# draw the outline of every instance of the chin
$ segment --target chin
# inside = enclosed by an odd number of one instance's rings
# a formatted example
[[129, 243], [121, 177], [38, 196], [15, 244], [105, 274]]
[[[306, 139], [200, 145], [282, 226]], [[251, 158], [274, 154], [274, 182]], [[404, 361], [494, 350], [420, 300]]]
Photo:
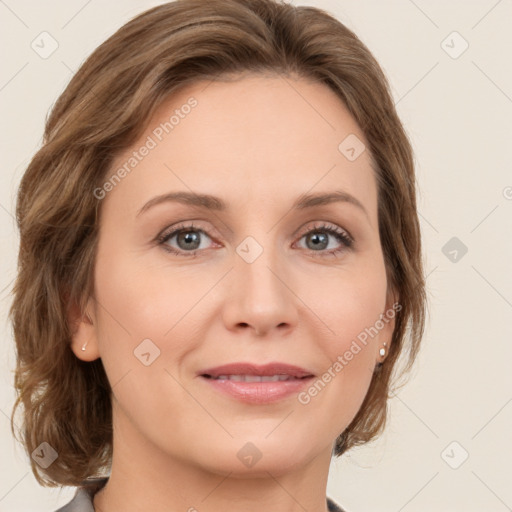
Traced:
[[[269, 473], [276, 477], [292, 471], [306, 463], [308, 459], [307, 444], [303, 441], [309, 437], [304, 437], [301, 442], [293, 443], [279, 436], [276, 431], [267, 438], [263, 435], [259, 436], [255, 435], [230, 439], [223, 443], [217, 443], [213, 446], [209, 445], [208, 449], [203, 451], [210, 454], [207, 461], [203, 461], [203, 467], [207, 467], [209, 471], [225, 475], [229, 473], [232, 478], [248, 478], [263, 477], [268, 478]], [[317, 455], [313, 454], [311, 458]]]

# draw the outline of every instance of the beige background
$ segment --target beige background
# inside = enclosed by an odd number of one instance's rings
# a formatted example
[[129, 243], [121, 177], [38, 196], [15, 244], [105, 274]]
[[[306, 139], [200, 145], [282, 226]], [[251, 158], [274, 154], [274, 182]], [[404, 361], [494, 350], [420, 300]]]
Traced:
[[[378, 441], [333, 462], [327, 492], [350, 512], [512, 511], [512, 272], [512, 167], [510, 153], [512, 135], [512, 4], [510, 0], [447, 1], [437, 0], [353, 0], [293, 2], [327, 9], [358, 34], [378, 59], [391, 82], [397, 108], [415, 147], [420, 194], [419, 201], [429, 290], [430, 312], [424, 346], [409, 384], [390, 400], [390, 420], [385, 434]], [[0, 208], [0, 315], [1, 319], [0, 376], [0, 511], [52, 511], [68, 501], [75, 489], [46, 489], [38, 486], [30, 471], [27, 457], [11, 437], [8, 419], [14, 398], [11, 382], [14, 356], [11, 328], [7, 321], [11, 285], [15, 275], [18, 238], [13, 217], [15, 193], [22, 173], [40, 143], [46, 114], [81, 62], [108, 36], [134, 15], [163, 2], [144, 0], [105, 1], [93, 0], [50, 1], [2, 0], [0, 6], [2, 25], [2, 65], [0, 81], [2, 128]], [[45, 30], [59, 43], [56, 51], [44, 60], [31, 47], [31, 42]], [[453, 247], [442, 248], [454, 236], [469, 249], [454, 262]]]

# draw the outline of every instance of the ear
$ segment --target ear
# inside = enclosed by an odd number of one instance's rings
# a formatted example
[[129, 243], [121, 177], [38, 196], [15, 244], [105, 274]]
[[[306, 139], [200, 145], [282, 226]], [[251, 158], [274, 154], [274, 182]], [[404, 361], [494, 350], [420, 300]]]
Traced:
[[[396, 317], [402, 308], [402, 306], [399, 301], [398, 293], [393, 288], [389, 287], [387, 292], [385, 309], [381, 317], [383, 326], [379, 334], [379, 343], [376, 348], [377, 352], [377, 363], [383, 363], [388, 356], [391, 345], [396, 322]], [[385, 355], [381, 356], [379, 350], [385, 347]]]
[[70, 301], [68, 312], [68, 321], [72, 335], [71, 338], [71, 348], [78, 359], [89, 362], [98, 359], [100, 356], [97, 338], [97, 327], [95, 324], [95, 319], [93, 305], [93, 300], [90, 298], [83, 314], [80, 307], [75, 301]]

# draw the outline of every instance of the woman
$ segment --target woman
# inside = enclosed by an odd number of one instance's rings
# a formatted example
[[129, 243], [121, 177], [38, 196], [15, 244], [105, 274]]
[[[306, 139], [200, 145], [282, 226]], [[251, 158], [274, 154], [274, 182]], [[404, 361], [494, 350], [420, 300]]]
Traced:
[[[330, 459], [376, 437], [385, 426], [387, 398], [393, 370], [408, 371], [418, 352], [424, 325], [425, 291], [412, 150], [394, 107], [386, 77], [369, 51], [351, 31], [322, 10], [262, 0], [182, 0], [158, 6], [133, 19], [100, 46], [80, 68], [48, 116], [43, 143], [21, 180], [16, 210], [21, 242], [11, 315], [17, 349], [16, 390], [25, 415], [20, 438], [30, 456], [34, 475], [42, 486], [77, 486], [76, 496], [60, 511], [247, 510], [266, 504], [275, 511], [334, 511], [343, 509], [325, 495]], [[400, 354], [406, 352], [404, 365], [397, 367]]]

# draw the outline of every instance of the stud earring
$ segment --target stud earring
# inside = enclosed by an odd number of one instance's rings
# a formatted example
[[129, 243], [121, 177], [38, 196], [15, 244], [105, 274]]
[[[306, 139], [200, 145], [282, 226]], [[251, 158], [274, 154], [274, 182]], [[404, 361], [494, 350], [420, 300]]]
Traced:
[[385, 348], [387, 344], [388, 343], [384, 342], [384, 347], [380, 348], [379, 352], [380, 356], [384, 357], [386, 354], [386, 348]]
[[86, 349], [87, 343], [89, 342], [86, 342], [81, 348], [82, 351], [85, 351]]

